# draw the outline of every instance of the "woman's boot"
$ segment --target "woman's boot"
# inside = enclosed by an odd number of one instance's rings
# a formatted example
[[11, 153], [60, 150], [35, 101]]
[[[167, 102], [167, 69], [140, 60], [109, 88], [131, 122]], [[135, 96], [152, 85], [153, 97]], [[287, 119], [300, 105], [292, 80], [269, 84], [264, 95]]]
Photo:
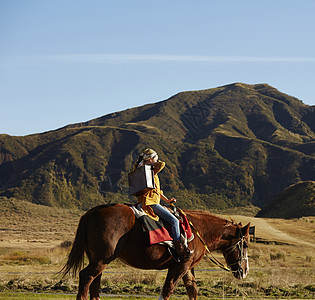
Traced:
[[176, 240], [178, 241], [174, 241], [174, 243], [175, 249], [177, 253], [180, 257], [184, 259], [188, 259], [191, 256], [192, 252], [186, 247], [182, 244], [180, 240]]

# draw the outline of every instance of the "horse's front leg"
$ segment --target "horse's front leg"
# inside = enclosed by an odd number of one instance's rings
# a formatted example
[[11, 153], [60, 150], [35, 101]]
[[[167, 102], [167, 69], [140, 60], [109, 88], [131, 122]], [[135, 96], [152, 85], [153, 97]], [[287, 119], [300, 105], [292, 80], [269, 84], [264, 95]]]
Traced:
[[168, 269], [168, 273], [162, 289], [162, 291], [160, 295], [159, 300], [168, 300], [172, 294], [179, 280], [186, 274], [188, 270], [188, 266], [181, 264], [178, 263], [173, 265]]
[[191, 270], [189, 270], [183, 277], [184, 284], [186, 288], [188, 296], [189, 296], [189, 300], [196, 300], [198, 296], [197, 286], [196, 283], [194, 274], [193, 269]]

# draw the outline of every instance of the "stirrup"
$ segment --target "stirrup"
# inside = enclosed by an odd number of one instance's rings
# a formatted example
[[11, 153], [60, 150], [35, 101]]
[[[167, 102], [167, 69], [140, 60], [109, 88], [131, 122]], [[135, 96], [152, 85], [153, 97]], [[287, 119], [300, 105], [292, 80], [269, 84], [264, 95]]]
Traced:
[[189, 247], [183, 246], [185, 253], [186, 251], [185, 258], [189, 258], [194, 252], [194, 250], [190, 250]]
[[187, 259], [192, 255], [193, 251], [190, 250], [185, 244], [180, 241], [174, 241], [174, 243], [175, 249], [179, 257], [180, 257], [185, 260], [186, 259]]

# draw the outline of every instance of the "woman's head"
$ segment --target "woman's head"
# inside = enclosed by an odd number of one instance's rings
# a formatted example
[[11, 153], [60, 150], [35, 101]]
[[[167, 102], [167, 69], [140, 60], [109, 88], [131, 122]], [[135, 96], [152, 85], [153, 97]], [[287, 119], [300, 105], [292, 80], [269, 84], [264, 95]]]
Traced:
[[150, 163], [154, 163], [158, 161], [158, 155], [155, 150], [148, 148], [144, 148], [146, 149], [143, 149], [140, 155], [139, 160], [140, 160], [139, 163], [138, 167], [144, 164]]

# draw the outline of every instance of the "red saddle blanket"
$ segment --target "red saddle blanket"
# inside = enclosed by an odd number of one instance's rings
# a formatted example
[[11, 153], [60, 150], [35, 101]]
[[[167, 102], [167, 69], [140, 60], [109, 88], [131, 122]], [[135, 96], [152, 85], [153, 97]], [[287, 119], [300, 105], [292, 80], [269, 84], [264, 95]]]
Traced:
[[[173, 240], [170, 226], [168, 223], [164, 223], [160, 218], [159, 222], [154, 220], [150, 217], [140, 208], [140, 210], [136, 205], [130, 208], [132, 208], [136, 215], [137, 219], [142, 225], [144, 231], [148, 233], [149, 239], [149, 245], [151, 245]], [[193, 240], [193, 234], [188, 220], [186, 216], [179, 211], [179, 218], [181, 234], [186, 235], [188, 241]]]

